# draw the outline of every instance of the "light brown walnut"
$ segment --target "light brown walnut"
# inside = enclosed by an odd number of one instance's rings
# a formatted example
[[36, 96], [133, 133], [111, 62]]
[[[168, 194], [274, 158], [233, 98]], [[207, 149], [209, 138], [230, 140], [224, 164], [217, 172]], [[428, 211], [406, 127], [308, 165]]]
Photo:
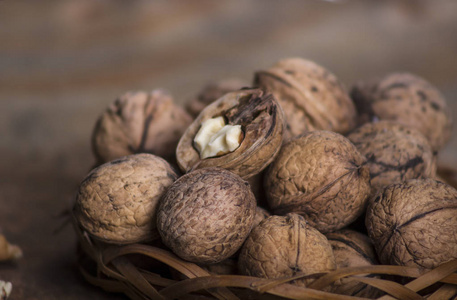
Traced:
[[302, 215], [314, 227], [322, 232], [328, 232], [340, 229], [351, 223], [363, 213], [371, 189], [369, 172], [365, 157], [360, 154], [355, 147], [348, 139], [337, 133], [326, 131], [313, 131], [296, 138], [283, 145], [278, 156], [268, 169], [265, 179], [265, 186], [269, 206], [274, 214], [285, 214], [291, 212]]
[[103, 163], [120, 157], [137, 153], [151, 153], [162, 157], [170, 161], [174, 161], [174, 151], [182, 134], [192, 121], [191, 116], [182, 108], [174, 103], [172, 98], [166, 91], [157, 89], [149, 93], [140, 91], [136, 92], [129, 92], [116, 99], [98, 119], [92, 135], [92, 149], [99, 163]]
[[[310, 274], [329, 271], [336, 269], [336, 265], [334, 255], [331, 247], [326, 237], [317, 230], [309, 225], [302, 216], [295, 214], [288, 214], [285, 216], [271, 216], [254, 228], [242, 248], [240, 254], [238, 262], [238, 268], [241, 273], [251, 276], [267, 278], [277, 278], [289, 276], [294, 276], [298, 274]], [[291, 282], [298, 285], [304, 286], [312, 281], [312, 279], [300, 279]]]
[[426, 138], [417, 129], [391, 121], [381, 121], [374, 123], [367, 123], [350, 133], [347, 137], [357, 148], [360, 153], [366, 156], [370, 171], [372, 189], [375, 194], [377, 190], [387, 185], [411, 179], [430, 177], [436, 176], [436, 166], [433, 152]]
[[431, 269], [451, 260], [457, 258], [457, 190], [447, 184], [431, 179], [413, 179], [402, 183], [392, 184], [379, 191], [375, 197], [371, 199], [367, 212], [366, 223], [369, 235], [374, 244], [381, 263], [417, 267], [424, 269]]
[[161, 200], [157, 216], [157, 225], [164, 244], [171, 248], [174, 253], [186, 260], [198, 263], [209, 264], [217, 263], [224, 260], [232, 255], [239, 249], [251, 230], [255, 216], [256, 204], [254, 196], [251, 191], [248, 183], [235, 174], [224, 169], [218, 168], [203, 168], [185, 174], [172, 184]]
[[153, 232], [156, 228], [156, 212], [159, 200], [166, 190], [177, 178], [177, 174], [165, 160], [152, 154], [136, 154], [117, 159], [102, 165], [91, 171], [81, 183], [78, 190], [74, 210], [74, 215], [80, 226], [96, 239], [109, 243], [125, 244], [148, 241], [154, 238]]
[[451, 137], [452, 121], [452, 117], [444, 97], [438, 89], [424, 79], [416, 75], [408, 73], [393, 73], [379, 79], [373, 79], [359, 82], [354, 85], [351, 90], [351, 95], [355, 103], [360, 116], [359, 119], [360, 124], [380, 120], [392, 120], [417, 129], [427, 138], [434, 152], [441, 150]]
[[286, 129], [285, 138], [288, 139], [304, 133], [311, 130], [329, 130], [344, 134], [351, 130], [355, 127], [357, 118], [355, 106], [342, 83], [331, 73], [321, 66], [311, 61], [300, 58], [289, 58], [278, 61], [273, 67], [266, 70], [255, 72], [254, 85], [273, 93], [278, 100], [284, 111], [286, 119]]
[[[364, 267], [377, 264], [377, 259], [374, 248], [368, 236], [353, 230], [347, 229], [343, 229], [338, 231], [326, 234], [328, 240], [332, 247], [338, 269], [352, 267]], [[380, 291], [370, 286], [360, 282], [353, 281], [349, 279], [343, 279], [341, 282], [333, 284], [330, 290], [334, 293], [345, 295], [368, 298], [374, 298], [380, 295]]]

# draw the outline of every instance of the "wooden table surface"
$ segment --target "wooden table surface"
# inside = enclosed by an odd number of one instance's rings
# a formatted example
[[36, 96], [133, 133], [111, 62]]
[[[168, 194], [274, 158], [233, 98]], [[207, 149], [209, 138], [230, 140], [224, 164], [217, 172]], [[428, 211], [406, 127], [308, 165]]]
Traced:
[[[178, 103], [183, 103], [210, 81], [233, 77], [251, 81], [253, 71], [268, 67], [281, 57], [298, 56], [314, 60], [331, 70], [349, 87], [357, 80], [400, 70], [413, 72], [429, 80], [443, 92], [455, 117], [457, 110], [457, 0], [347, 1], [290, 0], [286, 1], [182, 1], [60, 0], [24, 1], [2, 0], [0, 4], [0, 158], [0, 231], [12, 242], [21, 246], [25, 255], [17, 263], [0, 263], [0, 279], [13, 282], [12, 299], [121, 299], [85, 284], [75, 267], [75, 235], [69, 225], [58, 231], [65, 219], [59, 215], [71, 206], [76, 188], [94, 162], [90, 149], [90, 137], [96, 118], [116, 96], [129, 90], [163, 88], [170, 90]], [[450, 166], [457, 166], [457, 135], [455, 131], [452, 139], [438, 159]]]

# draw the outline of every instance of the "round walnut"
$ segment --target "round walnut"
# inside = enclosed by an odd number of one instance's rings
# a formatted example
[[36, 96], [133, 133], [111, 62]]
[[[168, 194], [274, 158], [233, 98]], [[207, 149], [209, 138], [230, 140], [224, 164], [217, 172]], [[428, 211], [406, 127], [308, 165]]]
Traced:
[[[368, 236], [352, 230], [346, 229], [326, 234], [328, 240], [332, 247], [336, 262], [337, 268], [358, 267], [370, 266], [377, 264], [377, 258], [372, 244]], [[363, 283], [345, 279], [341, 279], [341, 283], [336, 283], [331, 287], [331, 291], [338, 294], [369, 298], [374, 298], [379, 295], [379, 290]]]
[[379, 191], [371, 201], [367, 211], [366, 222], [369, 235], [372, 240], [381, 263], [417, 267], [424, 269], [432, 269], [457, 257], [457, 190], [446, 184], [432, 179], [413, 179], [402, 183], [392, 184]]
[[162, 199], [158, 211], [157, 219], [158, 229], [163, 241], [172, 251], [185, 260], [204, 264], [217, 263], [231, 256], [239, 249], [251, 230], [255, 215], [256, 205], [254, 196], [251, 191], [248, 183], [232, 172], [219, 168], [204, 168], [185, 174], [172, 184]]
[[260, 173], [274, 158], [278, 152], [283, 139], [284, 119], [282, 110], [272, 94], [266, 94], [258, 89], [245, 89], [233, 93], [229, 93], [206, 107], [189, 127], [180, 139], [176, 152], [177, 161], [181, 169], [185, 172], [201, 168], [212, 167], [220, 167], [231, 171], [246, 179]]
[[285, 135], [286, 139], [299, 135], [307, 131], [314, 130], [329, 130], [345, 134], [356, 126], [356, 109], [345, 88], [335, 76], [323, 67], [311, 61], [299, 58], [290, 58], [281, 60], [268, 70], [263, 71], [259, 71], [255, 73], [254, 85], [266, 90], [270, 91], [275, 95], [283, 109], [286, 117], [287, 127]]
[[[308, 224], [302, 216], [295, 214], [288, 214], [285, 216], [271, 216], [265, 220], [252, 231], [241, 250], [238, 262], [238, 268], [241, 273], [251, 276], [267, 278], [278, 278], [288, 276], [294, 276], [298, 274], [310, 274], [329, 271], [336, 269], [335, 258], [331, 247], [325, 236]], [[301, 279], [292, 282], [296, 285], [304, 286], [312, 281], [311, 279]]]
[[451, 131], [452, 123], [450, 110], [447, 107], [446, 102], [442, 94], [432, 85], [424, 79], [412, 74], [406, 73], [392, 73], [379, 80], [373, 79], [355, 84], [351, 91], [351, 95], [354, 101], [360, 116], [360, 123], [370, 122], [374, 120], [392, 120], [418, 129], [428, 140], [434, 152], [440, 150], [451, 137]]
[[434, 177], [436, 173], [436, 167], [433, 152], [426, 138], [416, 129], [391, 121], [382, 121], [374, 123], [368, 123], [358, 128], [346, 137], [356, 146], [360, 153], [366, 156], [371, 178], [371, 185], [374, 193], [380, 188], [390, 184], [412, 179], [427, 177]]
[[174, 151], [169, 149], [175, 149], [180, 138], [183, 133], [192, 121], [191, 116], [180, 107], [173, 103], [173, 99], [169, 94], [162, 90], [155, 90], [149, 93], [143, 92], [129, 92], [116, 99], [100, 117], [97, 122], [92, 135], [92, 149], [99, 162], [103, 163], [124, 156], [137, 153], [151, 153], [167, 159], [172, 160], [174, 156]]
[[366, 160], [349, 140], [337, 133], [326, 131], [313, 131], [292, 140], [283, 146], [278, 156], [268, 169], [265, 179], [265, 185], [269, 206], [274, 214], [285, 214], [291, 212], [303, 215], [310, 224], [321, 232], [328, 232], [340, 229], [353, 222], [357, 217], [363, 213], [370, 190], [370, 177]]
[[211, 83], [206, 86], [200, 91], [196, 97], [189, 100], [186, 104], [186, 109], [195, 119], [205, 107], [229, 92], [233, 92], [250, 85], [251, 84], [246, 83], [239, 79], [226, 79], [220, 81]]
[[177, 174], [165, 160], [151, 154], [137, 154], [128, 156], [106, 163], [91, 171], [81, 183], [78, 191], [74, 208], [74, 215], [81, 227], [94, 237], [102, 241], [110, 243], [125, 244], [153, 240], [156, 227], [156, 211], [159, 200], [168, 187], [177, 179]]

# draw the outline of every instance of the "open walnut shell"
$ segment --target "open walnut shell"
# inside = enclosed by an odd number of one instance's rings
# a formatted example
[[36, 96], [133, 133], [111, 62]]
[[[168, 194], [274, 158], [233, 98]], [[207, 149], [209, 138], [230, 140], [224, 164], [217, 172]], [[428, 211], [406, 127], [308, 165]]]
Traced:
[[[176, 152], [176, 156], [179, 167], [185, 172], [208, 167], [220, 167], [231, 171], [246, 179], [260, 173], [274, 158], [278, 152], [283, 139], [284, 121], [283, 111], [272, 94], [267, 94], [259, 89], [243, 89], [225, 95], [205, 108], [189, 127], [179, 141]], [[227, 125], [241, 125], [242, 139], [238, 148], [231, 152], [221, 155], [201, 159], [199, 151], [195, 148], [194, 139], [205, 121], [222, 116]]]

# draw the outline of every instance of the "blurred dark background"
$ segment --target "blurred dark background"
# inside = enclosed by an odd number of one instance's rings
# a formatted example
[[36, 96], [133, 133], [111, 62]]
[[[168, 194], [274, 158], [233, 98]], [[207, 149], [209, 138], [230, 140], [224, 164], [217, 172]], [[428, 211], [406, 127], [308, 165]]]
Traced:
[[[358, 80], [395, 71], [407, 71], [418, 74], [437, 86], [446, 97], [456, 120], [457, 110], [457, 0], [332, 1], [304, 0], [273, 1], [261, 0], [203, 1], [43, 0], [39, 1], [3, 0], [0, 5], [0, 231], [12, 242], [23, 248], [24, 257], [16, 263], [0, 264], [0, 279], [13, 282], [12, 299], [109, 299], [110, 295], [88, 285], [80, 277], [75, 266], [75, 235], [70, 225], [55, 233], [65, 219], [58, 215], [71, 206], [73, 195], [79, 182], [95, 162], [90, 149], [90, 135], [98, 115], [119, 95], [129, 90], [163, 88], [170, 90], [178, 103], [183, 103], [211, 81], [234, 77], [251, 81], [254, 71], [269, 67], [279, 59], [291, 56], [298, 56], [316, 61], [336, 74], [348, 87]], [[457, 135], [455, 131], [452, 140], [440, 155], [439, 162], [457, 167]]]

